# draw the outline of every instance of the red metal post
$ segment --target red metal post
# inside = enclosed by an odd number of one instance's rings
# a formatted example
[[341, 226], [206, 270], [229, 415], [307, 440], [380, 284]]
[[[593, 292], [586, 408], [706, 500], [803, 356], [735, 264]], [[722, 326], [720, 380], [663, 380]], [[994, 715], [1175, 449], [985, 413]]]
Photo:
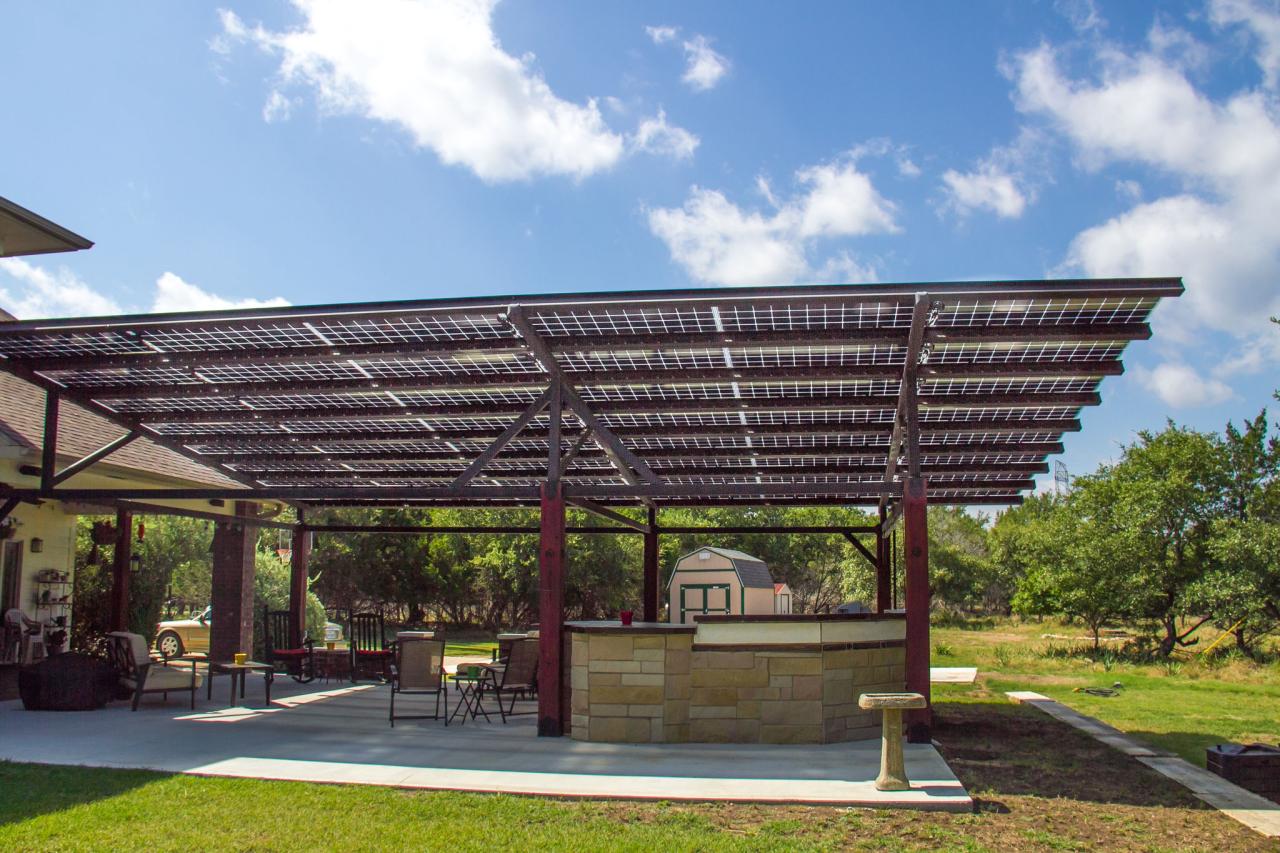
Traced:
[[129, 631], [129, 612], [132, 546], [132, 513], [126, 510], [116, 510], [116, 536], [113, 555], [111, 600], [111, 631]]
[[[913, 477], [904, 483], [903, 507], [905, 566], [906, 648], [906, 689], [930, 699], [930, 666], [929, 621], [930, 598], [928, 560], [927, 502], [925, 480]], [[907, 711], [907, 739], [913, 743], [928, 743], [931, 739], [931, 708]]]
[[888, 540], [883, 528], [887, 515], [885, 507], [881, 506], [879, 510], [879, 522], [876, 529], [876, 613], [882, 613], [891, 608], [891, 593], [890, 560]]
[[292, 530], [290, 559], [291, 569], [289, 592], [289, 610], [293, 617], [291, 621], [295, 635], [289, 639], [294, 648], [301, 646], [306, 630], [306, 621], [308, 582], [308, 568], [311, 538], [312, 534], [300, 526]]
[[542, 486], [539, 562], [539, 611], [538, 736], [559, 736], [563, 734], [562, 711], [564, 608], [565, 526], [565, 504], [562, 487], [557, 483]]
[[657, 526], [656, 509], [650, 505], [647, 512], [649, 529], [643, 536], [643, 622], [657, 622], [660, 606], [659, 579], [659, 537]]

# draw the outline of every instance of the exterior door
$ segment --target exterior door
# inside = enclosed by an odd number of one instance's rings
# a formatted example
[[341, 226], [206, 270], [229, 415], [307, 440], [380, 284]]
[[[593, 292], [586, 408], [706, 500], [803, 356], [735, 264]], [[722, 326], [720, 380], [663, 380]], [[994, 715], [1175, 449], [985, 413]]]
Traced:
[[680, 623], [687, 623], [686, 614], [730, 614], [730, 584], [685, 584], [680, 586]]
[[15, 608], [21, 609], [20, 594], [22, 570], [23, 542], [4, 542], [2, 562], [0, 566], [0, 612]]

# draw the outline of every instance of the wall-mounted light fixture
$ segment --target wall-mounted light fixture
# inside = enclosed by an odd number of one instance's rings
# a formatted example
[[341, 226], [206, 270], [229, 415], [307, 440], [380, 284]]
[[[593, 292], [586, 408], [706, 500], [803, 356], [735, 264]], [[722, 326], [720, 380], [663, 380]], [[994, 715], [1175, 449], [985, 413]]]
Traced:
[[42, 538], [34, 537], [30, 540], [29, 547], [30, 552], [34, 554], [38, 553], [42, 553], [44, 543]]

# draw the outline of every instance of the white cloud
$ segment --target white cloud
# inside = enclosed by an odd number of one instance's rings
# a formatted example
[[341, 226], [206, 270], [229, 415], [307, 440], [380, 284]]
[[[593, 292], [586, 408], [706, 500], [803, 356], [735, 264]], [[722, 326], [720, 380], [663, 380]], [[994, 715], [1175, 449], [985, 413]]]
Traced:
[[1153, 369], [1140, 367], [1134, 368], [1133, 372], [1140, 382], [1167, 404], [1176, 408], [1188, 408], [1214, 405], [1231, 399], [1234, 395], [1230, 387], [1218, 379], [1203, 376], [1193, 368], [1183, 363], [1166, 362]]
[[1268, 89], [1275, 89], [1280, 78], [1280, 10], [1273, 4], [1266, 4], [1252, 0], [1213, 0], [1210, 5], [1210, 20], [1218, 26], [1243, 25], [1257, 41], [1257, 50], [1255, 58], [1263, 74], [1264, 84]]
[[121, 309], [117, 303], [94, 290], [65, 266], [52, 271], [34, 265], [21, 258], [0, 259], [0, 306], [19, 319], [72, 316], [88, 316], [120, 313]]
[[1019, 218], [1036, 199], [1038, 182], [1042, 180], [1044, 153], [1047, 143], [1043, 135], [1029, 128], [1023, 128], [1012, 144], [995, 148], [966, 173], [950, 168], [942, 175], [943, 209], [948, 209], [963, 217], [978, 209], [987, 209], [1002, 218]]
[[288, 120], [292, 111], [292, 102], [278, 90], [271, 90], [262, 110], [263, 120], [268, 123]]
[[901, 156], [897, 161], [897, 166], [899, 174], [904, 177], [911, 178], [919, 177], [922, 173], [921, 168], [912, 160], [905, 156]]
[[339, 0], [293, 0], [304, 21], [296, 28], [277, 32], [245, 25], [233, 12], [221, 11], [224, 40], [250, 42], [280, 58], [278, 87], [292, 85], [310, 88], [324, 113], [356, 115], [401, 128], [421, 147], [432, 150], [445, 164], [465, 166], [486, 182], [513, 181], [540, 175], [565, 175], [580, 179], [612, 167], [624, 153], [625, 139], [607, 126], [594, 99], [579, 104], [560, 98], [528, 56], [518, 58], [504, 51], [492, 27], [492, 15], [496, 0], [368, 0], [359, 4]]
[[164, 272], [156, 282], [156, 290], [151, 308], [151, 312], [175, 312], [287, 306], [289, 302], [279, 296], [263, 300], [248, 298], [240, 300], [231, 300], [218, 296], [184, 280], [173, 272]]
[[[108, 315], [123, 313], [128, 310], [113, 299], [99, 292], [64, 266], [51, 271], [20, 258], [0, 259], [0, 306], [20, 319]], [[185, 281], [174, 273], [166, 272], [158, 278], [149, 311], [155, 312], [196, 311], [225, 309], [285, 306], [289, 304], [284, 298], [230, 300], [213, 294]]]
[[654, 43], [660, 45], [671, 41], [675, 39], [678, 33], [678, 28], [672, 26], [662, 25], [656, 26], [646, 26], [645, 31]]
[[818, 276], [827, 279], [839, 275], [874, 280], [874, 266], [859, 262], [847, 251], [840, 252], [815, 268], [808, 258], [815, 243], [822, 239], [897, 232], [894, 205], [877, 192], [868, 176], [858, 170], [856, 159], [848, 156], [839, 160], [801, 169], [795, 177], [802, 190], [789, 199], [779, 200], [766, 179], [757, 178], [757, 189], [774, 209], [772, 213], [742, 209], [717, 190], [694, 187], [682, 207], [652, 209], [648, 215], [650, 230], [666, 244], [674, 260], [698, 281], [733, 285], [790, 283]]
[[631, 143], [634, 149], [650, 153], [668, 156], [678, 159], [688, 159], [693, 155], [701, 140], [697, 136], [682, 128], [668, 124], [665, 112], [660, 109], [656, 116], [643, 120], [631, 138]]
[[976, 209], [987, 208], [1003, 218], [1019, 218], [1026, 209], [1027, 199], [1014, 177], [992, 163], [980, 164], [976, 171], [961, 173], [954, 170], [947, 170], [942, 177], [948, 199], [948, 206], [962, 216]]
[[730, 63], [727, 58], [713, 49], [708, 38], [703, 35], [697, 35], [683, 43], [687, 64], [682, 80], [696, 91], [706, 91], [715, 87], [730, 71]]
[[[1275, 228], [1275, 212], [1280, 206], [1280, 105], [1273, 94], [1253, 88], [1213, 98], [1194, 84], [1183, 66], [1147, 50], [1128, 53], [1110, 44], [1096, 50], [1097, 76], [1083, 79], [1066, 74], [1051, 46], [1043, 45], [1018, 56], [1010, 67], [1018, 109], [1043, 119], [1074, 146], [1080, 166], [1093, 171], [1112, 164], [1141, 166], [1161, 173], [1181, 186], [1163, 198], [1135, 202], [1131, 208], [1078, 234], [1069, 247], [1064, 268], [1092, 276], [1183, 275], [1188, 289], [1182, 298], [1165, 302], [1156, 316], [1162, 334], [1192, 342], [1206, 327], [1226, 332], [1249, 344], [1269, 332], [1266, 316], [1280, 313], [1280, 229]], [[1222, 396], [1224, 385], [1199, 392], [1206, 400]], [[1270, 59], [1264, 44], [1255, 58], [1265, 70]]]
[[1055, 0], [1054, 5], [1055, 10], [1064, 17], [1078, 33], [1086, 34], [1103, 29], [1106, 25], [1106, 21], [1098, 11], [1094, 0]]

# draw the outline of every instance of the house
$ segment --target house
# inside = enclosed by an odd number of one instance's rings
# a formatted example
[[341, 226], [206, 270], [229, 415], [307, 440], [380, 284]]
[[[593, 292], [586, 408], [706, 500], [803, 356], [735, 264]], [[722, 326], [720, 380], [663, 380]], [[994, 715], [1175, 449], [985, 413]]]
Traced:
[[758, 558], [737, 550], [704, 546], [678, 559], [668, 584], [669, 622], [690, 625], [697, 614], [764, 615], [790, 612], [792, 597], [789, 586], [775, 582], [766, 564]]
[[[154, 434], [124, 425], [109, 410], [93, 411], [91, 403], [81, 405], [69, 394], [58, 393], [50, 401], [45, 388], [60, 389], [58, 373], [20, 376], [11, 371], [0, 373], [0, 489], [42, 490], [39, 499], [8, 497], [0, 500], [0, 613], [20, 609], [30, 624], [41, 625], [46, 642], [70, 629], [74, 582], [77, 515], [116, 515], [116, 524], [106, 549], [113, 561], [112, 622], [123, 629], [127, 616], [131, 545], [134, 535], [134, 512], [186, 515], [220, 522], [224, 537], [254, 529], [244, 522], [249, 514], [256, 519], [264, 502], [225, 500], [150, 500], [144, 493], [154, 489], [212, 488], [250, 491], [243, 482], [151, 439]], [[0, 257], [82, 250], [93, 245], [90, 241], [0, 196]], [[138, 490], [140, 499], [90, 503], [57, 496], [54, 486], [61, 490]], [[12, 688], [14, 664], [23, 656], [22, 649], [6, 642], [0, 653], [0, 675], [0, 699]], [[230, 558], [226, 589], [240, 601], [242, 589], [252, 588], [252, 572]], [[225, 613], [252, 634], [252, 617], [229, 605]], [[52, 447], [45, 453], [46, 422], [51, 423]], [[0, 323], [14, 322], [16, 318], [0, 309]], [[25, 644], [31, 653], [39, 653], [39, 643]], [[278, 502], [265, 502], [268, 508], [284, 506]]]

